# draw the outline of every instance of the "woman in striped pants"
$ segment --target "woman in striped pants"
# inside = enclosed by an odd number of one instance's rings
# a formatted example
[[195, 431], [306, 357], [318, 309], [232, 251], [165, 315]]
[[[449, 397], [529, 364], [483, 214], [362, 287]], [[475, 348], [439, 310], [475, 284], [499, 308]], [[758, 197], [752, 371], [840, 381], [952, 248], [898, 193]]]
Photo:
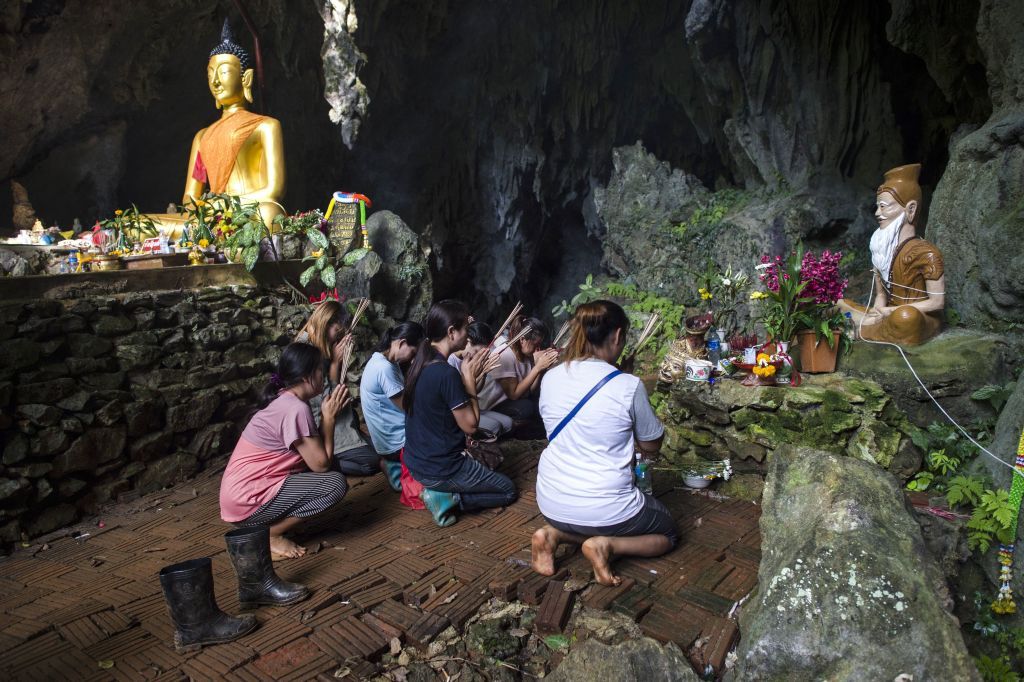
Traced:
[[283, 536], [307, 518], [320, 514], [340, 502], [348, 490], [344, 474], [331, 470], [335, 420], [351, 400], [344, 384], [337, 386], [322, 403], [322, 419], [318, 430], [309, 405], [310, 399], [321, 394], [324, 382], [321, 352], [313, 346], [303, 343], [292, 343], [282, 351], [277, 370], [264, 390], [260, 404], [243, 431], [224, 472], [220, 490], [221, 517], [226, 521], [241, 526], [269, 526], [271, 551], [276, 559], [301, 557], [306, 549]]

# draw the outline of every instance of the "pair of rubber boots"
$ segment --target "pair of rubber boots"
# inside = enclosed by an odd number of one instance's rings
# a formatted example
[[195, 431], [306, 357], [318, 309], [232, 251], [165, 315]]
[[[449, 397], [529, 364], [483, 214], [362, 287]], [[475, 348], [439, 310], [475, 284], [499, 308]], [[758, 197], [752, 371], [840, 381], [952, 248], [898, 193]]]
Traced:
[[[205, 645], [229, 642], [251, 632], [258, 626], [255, 616], [250, 614], [233, 617], [220, 610], [214, 597], [212, 563], [209, 558], [199, 558], [165, 567], [160, 572], [160, 581], [171, 618], [175, 626], [174, 645], [178, 652], [196, 651]], [[285, 606], [307, 599], [310, 593], [306, 586], [280, 580], [273, 568], [269, 540], [269, 529], [265, 527], [235, 529], [225, 535], [228, 552], [238, 578], [238, 594], [241, 608], [248, 609], [261, 605]]]

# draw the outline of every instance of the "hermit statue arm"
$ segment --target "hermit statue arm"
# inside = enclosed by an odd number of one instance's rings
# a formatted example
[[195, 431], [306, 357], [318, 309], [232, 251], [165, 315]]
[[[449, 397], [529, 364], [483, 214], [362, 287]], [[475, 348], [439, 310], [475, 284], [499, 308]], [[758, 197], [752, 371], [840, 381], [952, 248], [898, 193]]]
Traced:
[[928, 299], [916, 302], [909, 304], [926, 313], [930, 312], [943, 310], [945, 305], [945, 282], [944, 275], [936, 280], [926, 280], [925, 287], [928, 293]]
[[275, 119], [269, 119], [260, 124], [258, 131], [264, 152], [264, 160], [266, 164], [266, 176], [267, 180], [265, 186], [246, 194], [245, 198], [250, 200], [278, 202], [283, 196], [285, 188], [285, 170], [284, 149], [280, 122]]
[[872, 269], [874, 280], [874, 286], [875, 294], [872, 308], [876, 310], [883, 310], [887, 308], [888, 304], [888, 296], [881, 277], [877, 270]]
[[194, 178], [193, 174], [197, 157], [199, 153], [200, 143], [203, 133], [205, 129], [198, 132], [195, 136], [192, 143], [186, 174], [186, 179], [183, 197], [181, 204], [186, 204], [194, 198], [199, 198], [204, 192], [204, 183]]

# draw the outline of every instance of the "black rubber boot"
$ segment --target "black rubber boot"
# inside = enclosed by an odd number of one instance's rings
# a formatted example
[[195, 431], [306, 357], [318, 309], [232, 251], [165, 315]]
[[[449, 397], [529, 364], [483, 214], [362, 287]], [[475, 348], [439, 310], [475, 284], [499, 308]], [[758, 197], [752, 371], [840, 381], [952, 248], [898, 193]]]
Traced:
[[274, 605], [281, 606], [293, 604], [306, 599], [310, 593], [308, 588], [299, 584], [287, 582], [279, 578], [273, 568], [269, 538], [269, 529], [264, 526], [241, 528], [228, 532], [225, 536], [228, 552], [239, 581], [238, 591], [241, 608], [252, 608], [258, 605]]
[[244, 615], [238, 618], [232, 617], [220, 610], [214, 596], [211, 562], [210, 558], [200, 558], [168, 566], [160, 570], [159, 576], [171, 619], [175, 626], [174, 647], [180, 653], [195, 651], [206, 645], [232, 641], [254, 630], [259, 625], [253, 615]]

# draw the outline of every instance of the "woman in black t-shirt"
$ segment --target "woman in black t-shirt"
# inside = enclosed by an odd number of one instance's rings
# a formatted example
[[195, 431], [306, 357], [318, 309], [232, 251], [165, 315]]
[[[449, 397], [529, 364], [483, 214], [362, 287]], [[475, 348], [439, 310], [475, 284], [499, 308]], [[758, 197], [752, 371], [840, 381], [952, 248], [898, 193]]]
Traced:
[[456, 507], [464, 511], [509, 505], [517, 499], [515, 484], [506, 476], [490, 470], [464, 453], [466, 434], [473, 434], [478, 427], [479, 409], [476, 393], [494, 359], [492, 353], [479, 353], [462, 364], [460, 372], [446, 362], [450, 354], [465, 347], [468, 336], [468, 326], [472, 319], [465, 304], [450, 299], [433, 304], [424, 322], [426, 337], [419, 345], [408, 374], [403, 395], [403, 406], [406, 412], [406, 440], [404, 461], [412, 476], [424, 486], [421, 498], [439, 525], [445, 526], [455, 522], [454, 511]]

